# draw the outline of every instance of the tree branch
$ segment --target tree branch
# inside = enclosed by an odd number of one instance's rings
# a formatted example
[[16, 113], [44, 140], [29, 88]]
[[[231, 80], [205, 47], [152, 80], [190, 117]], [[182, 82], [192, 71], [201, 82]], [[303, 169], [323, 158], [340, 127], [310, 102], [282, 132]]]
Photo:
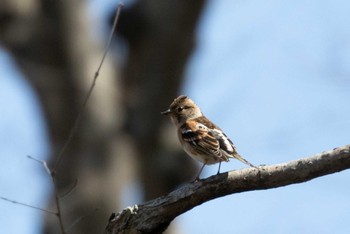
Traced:
[[187, 185], [166, 195], [139, 205], [126, 208], [116, 215], [113, 213], [106, 228], [106, 233], [110, 234], [123, 233], [158, 233], [164, 231], [173, 219], [179, 215], [203, 203], [219, 197], [242, 192], [267, 189], [305, 182], [318, 177], [337, 172], [350, 168], [350, 145], [346, 145], [332, 150], [320, 153], [310, 157], [275, 165], [267, 166], [261, 166], [257, 169], [253, 168], [249, 168], [241, 170], [232, 171], [213, 176]]

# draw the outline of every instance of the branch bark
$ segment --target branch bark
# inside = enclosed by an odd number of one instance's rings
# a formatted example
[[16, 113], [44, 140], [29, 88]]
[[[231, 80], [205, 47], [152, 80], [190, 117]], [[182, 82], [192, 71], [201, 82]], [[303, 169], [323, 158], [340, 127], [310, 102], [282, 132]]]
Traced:
[[219, 197], [242, 192], [267, 189], [305, 182], [318, 177], [337, 172], [350, 168], [350, 144], [348, 145], [320, 153], [310, 157], [275, 165], [267, 166], [260, 166], [259, 169], [251, 168], [227, 172], [204, 179], [184, 186], [166, 195], [144, 203], [139, 205], [128, 207], [116, 215], [113, 213], [106, 228], [106, 234], [127, 233], [159, 233], [165, 230], [172, 220], [179, 215], [203, 203]]

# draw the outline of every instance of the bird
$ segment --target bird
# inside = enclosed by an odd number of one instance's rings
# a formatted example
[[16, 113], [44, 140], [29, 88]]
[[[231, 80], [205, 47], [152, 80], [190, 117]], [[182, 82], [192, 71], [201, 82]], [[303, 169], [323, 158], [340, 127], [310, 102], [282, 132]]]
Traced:
[[238, 153], [234, 144], [220, 128], [209, 120], [202, 112], [200, 108], [188, 97], [184, 95], [181, 95], [174, 99], [167, 110], [160, 113], [163, 115], [170, 116], [171, 120], [177, 128], [177, 134], [180, 142], [185, 152], [194, 159], [201, 162], [203, 164], [198, 174], [195, 179], [195, 181], [200, 181], [199, 177], [204, 167], [208, 165], [219, 163], [218, 174], [220, 173], [221, 162], [228, 162], [230, 158], [234, 158], [249, 166], [256, 168], [258, 168], [249, 162]]

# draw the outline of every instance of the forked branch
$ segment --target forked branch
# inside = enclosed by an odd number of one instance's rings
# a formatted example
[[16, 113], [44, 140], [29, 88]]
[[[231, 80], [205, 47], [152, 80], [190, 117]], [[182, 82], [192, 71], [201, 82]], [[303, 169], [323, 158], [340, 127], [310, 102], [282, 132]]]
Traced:
[[332, 150], [320, 153], [310, 157], [275, 165], [267, 166], [261, 166], [257, 169], [251, 168], [224, 173], [186, 185], [181, 188], [166, 195], [139, 205], [126, 208], [116, 215], [112, 215], [106, 228], [106, 233], [110, 234], [123, 233], [158, 233], [164, 231], [173, 219], [179, 215], [203, 203], [219, 197], [242, 192], [267, 189], [305, 182], [318, 177], [337, 172], [350, 168], [350, 145], [346, 145]]

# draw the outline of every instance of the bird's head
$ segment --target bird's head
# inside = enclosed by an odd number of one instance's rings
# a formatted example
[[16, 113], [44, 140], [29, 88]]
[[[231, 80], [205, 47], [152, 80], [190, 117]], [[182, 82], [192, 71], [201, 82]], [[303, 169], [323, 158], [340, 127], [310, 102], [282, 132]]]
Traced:
[[181, 125], [187, 121], [187, 120], [196, 118], [202, 116], [202, 113], [198, 106], [189, 98], [186, 96], [182, 95], [173, 100], [168, 110], [161, 112], [161, 114], [170, 116], [173, 122], [177, 125]]

